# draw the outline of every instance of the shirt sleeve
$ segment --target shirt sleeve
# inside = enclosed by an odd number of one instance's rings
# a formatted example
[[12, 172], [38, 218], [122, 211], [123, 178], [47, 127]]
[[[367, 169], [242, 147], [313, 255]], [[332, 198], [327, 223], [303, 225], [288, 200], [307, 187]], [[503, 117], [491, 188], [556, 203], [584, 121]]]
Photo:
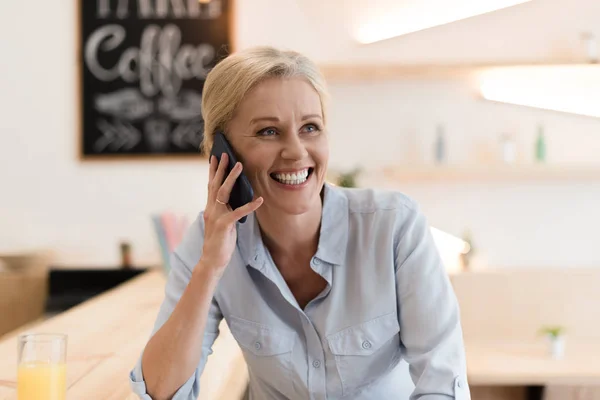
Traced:
[[396, 278], [402, 354], [409, 365], [410, 374], [416, 388], [409, 399], [430, 400], [470, 400], [470, 393], [467, 381], [465, 352], [460, 318], [459, 305], [425, 217], [419, 210], [418, 205], [404, 206], [397, 232], [398, 236], [396, 250]]
[[[203, 371], [208, 357], [212, 352], [212, 346], [219, 334], [219, 325], [223, 317], [216, 301], [213, 299], [210, 308], [203, 339], [201, 359], [194, 373], [178, 390], [172, 399], [175, 400], [194, 400], [198, 398], [200, 391], [200, 377]], [[167, 320], [171, 314], [182, 295], [190, 280], [192, 272], [177, 254], [173, 253], [170, 258], [170, 271], [167, 282], [165, 292], [165, 297], [159, 311], [152, 333], [153, 336]], [[142, 369], [141, 355], [129, 376], [130, 386], [133, 391], [140, 399], [147, 400], [153, 400], [147, 393]]]

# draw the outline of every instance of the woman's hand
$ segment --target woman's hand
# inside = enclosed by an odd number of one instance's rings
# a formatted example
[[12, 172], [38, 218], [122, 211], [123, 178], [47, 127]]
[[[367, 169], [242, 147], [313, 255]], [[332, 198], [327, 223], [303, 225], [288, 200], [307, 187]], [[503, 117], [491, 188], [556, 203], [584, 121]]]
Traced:
[[228, 155], [223, 153], [220, 162], [212, 155], [210, 159], [210, 166], [208, 190], [208, 200], [204, 214], [204, 220], [205, 226], [203, 251], [200, 262], [202, 268], [207, 268], [216, 273], [220, 276], [228, 264], [235, 249], [237, 235], [235, 223], [241, 218], [250, 214], [260, 207], [263, 202], [263, 198], [259, 197], [247, 204], [234, 210], [227, 204], [233, 187], [236, 180], [242, 172], [242, 164], [238, 162], [224, 181], [223, 180], [228, 162]]

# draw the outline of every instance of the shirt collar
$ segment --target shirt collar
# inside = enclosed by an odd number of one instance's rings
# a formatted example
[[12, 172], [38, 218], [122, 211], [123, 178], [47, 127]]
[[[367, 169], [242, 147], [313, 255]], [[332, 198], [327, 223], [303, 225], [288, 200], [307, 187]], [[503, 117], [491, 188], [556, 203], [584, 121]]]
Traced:
[[324, 191], [323, 206], [319, 242], [316, 257], [331, 264], [339, 265], [343, 265], [345, 261], [346, 250], [348, 238], [348, 199], [339, 188], [330, 185], [326, 183], [324, 187]]
[[[315, 256], [321, 260], [331, 264], [344, 265], [348, 238], [348, 200], [341, 190], [326, 183], [324, 187], [322, 216], [321, 221], [319, 243]], [[244, 224], [237, 223], [238, 240], [237, 244], [245, 264], [261, 270], [265, 268], [266, 256], [265, 249], [263, 244], [259, 225], [254, 213], [248, 216]]]
[[245, 265], [249, 265], [261, 270], [264, 268], [266, 257], [264, 246], [262, 242], [261, 234], [259, 225], [254, 213], [251, 213], [243, 224], [237, 222], [237, 243], [240, 253]]

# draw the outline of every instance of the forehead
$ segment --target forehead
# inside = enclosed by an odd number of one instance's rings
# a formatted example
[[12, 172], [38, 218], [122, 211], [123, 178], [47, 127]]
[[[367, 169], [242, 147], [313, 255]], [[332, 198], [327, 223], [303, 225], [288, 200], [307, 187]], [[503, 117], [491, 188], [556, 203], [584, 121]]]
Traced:
[[258, 114], [262, 116], [277, 116], [283, 118], [288, 114], [315, 114], [322, 115], [321, 99], [318, 93], [309, 82], [301, 78], [270, 78], [261, 82], [248, 92], [240, 103], [236, 115], [240, 117], [253, 118]]

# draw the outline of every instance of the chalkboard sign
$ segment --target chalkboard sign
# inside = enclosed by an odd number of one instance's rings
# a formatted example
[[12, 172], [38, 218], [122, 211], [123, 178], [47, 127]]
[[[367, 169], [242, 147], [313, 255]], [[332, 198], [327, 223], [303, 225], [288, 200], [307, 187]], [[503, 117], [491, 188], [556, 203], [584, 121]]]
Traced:
[[231, 0], [79, 0], [81, 36], [81, 109], [82, 127], [80, 143], [83, 158], [101, 157], [118, 159], [135, 156], [162, 155], [199, 155], [199, 146], [202, 140], [203, 122], [201, 115], [201, 95], [207, 72], [231, 50], [230, 26], [231, 22]]

